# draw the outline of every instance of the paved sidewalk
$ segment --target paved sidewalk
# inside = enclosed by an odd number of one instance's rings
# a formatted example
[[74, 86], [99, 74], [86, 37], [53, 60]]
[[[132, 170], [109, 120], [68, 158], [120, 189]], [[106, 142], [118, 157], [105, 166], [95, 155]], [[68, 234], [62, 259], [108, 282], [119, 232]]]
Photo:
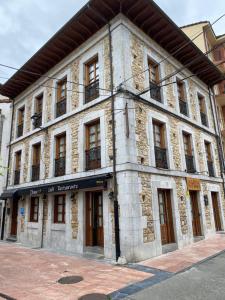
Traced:
[[[136, 283], [152, 276], [151, 274], [135, 270], [131, 270], [124, 267], [115, 266], [105, 263], [73, 256], [66, 256], [57, 254], [42, 250], [35, 250], [22, 247], [14, 244], [0, 243], [0, 295], [4, 294], [18, 300], [47, 300], [51, 299], [58, 300], [75, 300], [82, 296], [87, 294], [98, 293], [107, 295], [128, 285]], [[73, 275], [83, 277], [83, 281], [75, 284], [67, 285], [62, 285], [57, 282], [60, 278]]]
[[221, 251], [225, 250], [225, 234], [217, 234], [212, 237], [198, 242], [179, 250], [174, 251], [155, 258], [144, 261], [139, 263], [139, 264], [147, 267], [159, 269], [165, 271], [174, 273], [179, 272], [183, 270], [216, 254], [221, 252]]

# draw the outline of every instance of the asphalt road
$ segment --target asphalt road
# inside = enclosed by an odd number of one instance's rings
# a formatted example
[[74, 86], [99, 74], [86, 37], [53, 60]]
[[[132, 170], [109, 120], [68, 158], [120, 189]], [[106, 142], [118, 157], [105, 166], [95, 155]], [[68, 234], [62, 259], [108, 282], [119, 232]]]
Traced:
[[223, 253], [218, 256], [214, 258], [196, 266], [185, 272], [178, 274], [167, 280], [155, 285], [125, 299], [134, 300], [202, 300], [225, 300], [225, 253]]

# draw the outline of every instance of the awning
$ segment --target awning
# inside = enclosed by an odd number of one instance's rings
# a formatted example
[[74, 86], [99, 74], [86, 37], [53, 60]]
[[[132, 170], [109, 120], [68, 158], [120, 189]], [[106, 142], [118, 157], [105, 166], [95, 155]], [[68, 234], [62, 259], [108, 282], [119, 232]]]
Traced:
[[0, 195], [0, 199], [3, 200], [5, 200], [9, 198], [13, 198], [17, 196], [17, 193], [18, 189], [8, 189], [10, 190], [6, 190]]
[[3, 193], [0, 198], [3, 199], [11, 198], [15, 197], [19, 197], [28, 195], [33, 196], [41, 194], [45, 194], [54, 193], [64, 192], [78, 190], [93, 188], [98, 188], [103, 189], [107, 188], [107, 179], [111, 178], [111, 174], [107, 172], [107, 174], [96, 176], [88, 177], [65, 181], [61, 181], [56, 183], [51, 183], [39, 185], [36, 186], [38, 187], [32, 186], [26, 187], [14, 190], [8, 190]]

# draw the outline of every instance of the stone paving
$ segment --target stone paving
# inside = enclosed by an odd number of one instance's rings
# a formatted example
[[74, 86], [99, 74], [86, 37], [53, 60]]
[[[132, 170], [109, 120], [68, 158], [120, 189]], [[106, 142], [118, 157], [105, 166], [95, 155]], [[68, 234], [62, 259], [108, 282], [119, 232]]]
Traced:
[[[123, 267], [119, 266], [115, 266], [105, 261], [98, 261], [76, 256], [69, 256], [57, 254], [43, 250], [28, 249], [16, 244], [0, 243], [0, 299], [12, 299], [21, 300], [57, 300], [61, 299], [70, 300], [78, 300], [92, 299], [92, 297], [84, 298], [81, 297], [90, 294], [96, 294], [97, 300], [108, 299], [99, 297], [101, 295], [110, 295], [110, 299], [123, 299], [128, 296], [132, 295], [141, 290], [159, 283], [196, 264], [220, 253], [225, 250], [225, 235], [219, 234], [212, 237], [181, 249], [137, 264], [129, 264]], [[65, 285], [58, 283], [59, 279], [68, 276], [77, 276], [82, 277], [78, 283]]]

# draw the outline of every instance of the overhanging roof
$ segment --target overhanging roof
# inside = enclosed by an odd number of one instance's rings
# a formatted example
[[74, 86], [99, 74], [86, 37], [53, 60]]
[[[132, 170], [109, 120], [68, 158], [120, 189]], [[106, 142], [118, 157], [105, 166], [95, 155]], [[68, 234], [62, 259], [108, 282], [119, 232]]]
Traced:
[[[74, 50], [78, 47], [115, 17], [118, 13], [122, 13], [167, 51], [171, 54], [179, 47], [187, 43], [189, 39], [175, 23], [151, 0], [91, 0], [67, 23], [29, 60], [0, 88], [0, 93], [13, 99], [21, 93], [27, 88]], [[198, 76], [202, 81], [211, 86], [221, 81], [223, 77], [219, 70], [214, 65], [192, 42], [180, 51], [173, 55], [180, 63], [185, 64], [189, 63], [193, 58], [198, 57], [198, 61], [188, 66], [192, 73], [196, 74], [202, 71]], [[40, 74], [40, 75], [21, 72], [22, 71], [27, 71]], [[203, 72], [204, 68], [208, 70]]]

